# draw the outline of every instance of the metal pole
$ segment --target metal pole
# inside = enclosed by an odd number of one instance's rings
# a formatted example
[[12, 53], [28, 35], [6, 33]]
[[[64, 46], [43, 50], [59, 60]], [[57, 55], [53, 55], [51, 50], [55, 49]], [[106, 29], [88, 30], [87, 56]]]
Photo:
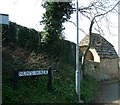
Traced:
[[80, 103], [80, 69], [79, 56], [79, 24], [78, 11], [78, 0], [76, 0], [76, 17], [77, 31], [77, 39], [76, 52], [76, 92], [78, 96], [79, 101]]

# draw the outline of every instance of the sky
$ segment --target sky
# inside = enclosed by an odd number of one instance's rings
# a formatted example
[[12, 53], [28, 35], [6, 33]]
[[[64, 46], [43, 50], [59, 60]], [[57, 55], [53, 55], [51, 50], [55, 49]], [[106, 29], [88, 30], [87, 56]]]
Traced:
[[[15, 22], [20, 25], [25, 26], [29, 28], [33, 28], [37, 30], [37, 31], [41, 31], [43, 30], [43, 26], [39, 24], [42, 19], [43, 14], [45, 11], [41, 5], [42, 4], [42, 0], [0, 0], [0, 13], [7, 14], [9, 15], [9, 19], [10, 21]], [[115, 46], [116, 51], [118, 52], [118, 16], [116, 15], [110, 15], [110, 17], [109, 19], [111, 20], [113, 27], [109, 30], [113, 30], [111, 32], [115, 35], [110, 35], [104, 27], [105, 35], [102, 37], [104, 37], [111, 43]], [[64, 34], [66, 38], [66, 40], [72, 41], [72, 42], [76, 43], [76, 35], [77, 37], [76, 30], [76, 26], [69, 22], [65, 23], [64, 24], [64, 25], [66, 29], [64, 30]], [[90, 22], [79, 14], [79, 28], [82, 28], [88, 35], [89, 30]], [[83, 32], [79, 31], [79, 41], [86, 36], [85, 35]], [[81, 0], [80, 5], [88, 5], [89, 1], [88, 3], [89, 0]], [[75, 12], [70, 20], [70, 21], [74, 21], [72, 22], [76, 23], [76, 14]]]

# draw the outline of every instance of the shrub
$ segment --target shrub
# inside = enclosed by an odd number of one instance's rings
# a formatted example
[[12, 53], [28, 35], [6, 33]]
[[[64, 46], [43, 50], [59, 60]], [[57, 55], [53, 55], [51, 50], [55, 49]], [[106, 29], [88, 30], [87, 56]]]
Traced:
[[94, 78], [90, 76], [86, 75], [86, 76], [83, 80], [81, 84], [81, 99], [86, 103], [90, 102], [94, 97], [92, 96], [94, 96], [94, 92], [95, 92], [99, 85], [99, 82]]

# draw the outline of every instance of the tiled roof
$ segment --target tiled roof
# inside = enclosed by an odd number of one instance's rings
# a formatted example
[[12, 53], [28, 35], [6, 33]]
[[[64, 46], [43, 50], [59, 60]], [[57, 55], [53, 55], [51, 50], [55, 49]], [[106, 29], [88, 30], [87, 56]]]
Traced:
[[[91, 42], [91, 47], [94, 47], [98, 53], [98, 54], [100, 57], [101, 58], [117, 58], [118, 56], [115, 50], [113, 45], [100, 35], [98, 34], [93, 33], [92, 35]], [[89, 43], [89, 35], [88, 35], [84, 37], [80, 43], [80, 46], [87, 46]]]

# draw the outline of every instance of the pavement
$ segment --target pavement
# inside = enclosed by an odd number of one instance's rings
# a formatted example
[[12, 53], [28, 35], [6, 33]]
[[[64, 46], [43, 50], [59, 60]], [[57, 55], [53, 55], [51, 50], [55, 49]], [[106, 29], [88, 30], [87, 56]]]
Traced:
[[112, 81], [108, 82], [102, 82], [99, 89], [98, 90], [94, 100], [92, 103], [104, 103], [106, 105], [106, 104], [110, 104], [117, 103], [115, 104], [120, 105], [120, 81]]

